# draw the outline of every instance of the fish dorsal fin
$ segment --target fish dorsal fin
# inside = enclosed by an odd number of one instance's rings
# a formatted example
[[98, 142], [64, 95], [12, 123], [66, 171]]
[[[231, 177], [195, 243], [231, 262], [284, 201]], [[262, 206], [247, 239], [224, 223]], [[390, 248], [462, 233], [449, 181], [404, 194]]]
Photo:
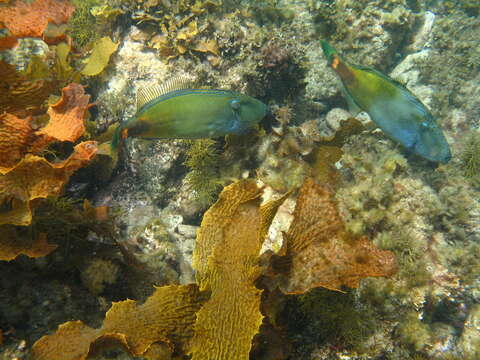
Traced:
[[137, 90], [136, 100], [137, 110], [150, 101], [169, 92], [183, 89], [192, 88], [194, 84], [194, 81], [188, 78], [179, 76], [180, 77], [174, 77], [168, 80], [161, 84], [145, 88], [141, 88]]

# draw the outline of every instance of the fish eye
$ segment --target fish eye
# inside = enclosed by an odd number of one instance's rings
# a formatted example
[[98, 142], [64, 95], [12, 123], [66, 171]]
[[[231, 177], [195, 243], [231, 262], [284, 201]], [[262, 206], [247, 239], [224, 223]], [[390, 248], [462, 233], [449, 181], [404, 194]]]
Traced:
[[239, 110], [241, 105], [241, 104], [240, 100], [236, 99], [234, 99], [230, 101], [230, 106], [235, 110]]

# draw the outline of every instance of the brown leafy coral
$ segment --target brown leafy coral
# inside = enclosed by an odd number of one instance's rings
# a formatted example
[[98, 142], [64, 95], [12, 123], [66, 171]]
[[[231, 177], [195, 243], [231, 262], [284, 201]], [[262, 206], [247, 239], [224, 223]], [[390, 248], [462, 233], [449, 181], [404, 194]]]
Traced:
[[0, 48], [5, 47], [10, 47], [15, 44], [16, 38], [29, 37], [35, 37], [39, 38], [43, 37], [48, 24], [52, 23], [57, 25], [66, 23], [75, 9], [67, 0], [57, 1], [59, 0], [36, 0], [29, 2], [17, 0], [12, 4], [0, 5], [0, 26], [2, 25], [9, 30], [10, 36], [0, 39]]
[[47, 237], [45, 233], [39, 233], [35, 239], [19, 235], [15, 226], [4, 226], [1, 227], [3, 239], [0, 243], [0, 259], [8, 261], [14, 259], [21, 254], [25, 255], [32, 258], [42, 257], [47, 255], [51, 252], [56, 249], [56, 245], [47, 243]]
[[258, 333], [263, 317], [260, 311], [261, 291], [255, 287], [254, 282], [261, 273], [258, 264], [258, 256], [263, 242], [261, 238], [262, 216], [259, 205], [260, 190], [253, 180], [238, 182], [225, 188], [219, 199], [205, 215], [198, 235], [194, 261], [200, 288], [211, 292], [210, 298], [198, 313], [191, 351], [193, 360], [205, 359], [232, 360], [247, 359], [250, 351], [253, 337]]
[[27, 114], [37, 114], [42, 112], [43, 105], [52, 91], [53, 87], [50, 81], [42, 79], [31, 79], [23, 74], [17, 73], [15, 67], [0, 60], [0, 87], [2, 95], [0, 98], [0, 113], [7, 112], [20, 116], [24, 116]]

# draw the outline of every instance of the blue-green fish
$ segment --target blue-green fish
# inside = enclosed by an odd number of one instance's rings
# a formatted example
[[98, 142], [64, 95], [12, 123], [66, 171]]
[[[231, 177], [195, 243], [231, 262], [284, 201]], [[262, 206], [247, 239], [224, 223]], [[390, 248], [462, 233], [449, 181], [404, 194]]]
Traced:
[[201, 89], [189, 88], [187, 82], [180, 80], [173, 80], [164, 85], [141, 91], [137, 94], [137, 111], [135, 115], [118, 127], [113, 137], [111, 146], [113, 150], [117, 149], [120, 140], [131, 136], [148, 139], [175, 138], [184, 138], [188, 139], [220, 137], [229, 134], [237, 134], [242, 133], [261, 121], [267, 113], [267, 105], [252, 97], [228, 90], [210, 89]]
[[447, 163], [451, 158], [450, 149], [442, 131], [431, 114], [418, 98], [413, 95], [408, 89], [398, 82], [374, 69], [357, 65], [349, 64], [339, 57], [335, 49], [325, 41], [321, 41], [322, 48], [330, 66], [339, 76], [343, 85], [343, 91], [350, 108], [367, 112], [378, 127], [382, 129], [385, 134], [405, 147], [410, 151], [417, 154], [426, 159], [434, 162]]

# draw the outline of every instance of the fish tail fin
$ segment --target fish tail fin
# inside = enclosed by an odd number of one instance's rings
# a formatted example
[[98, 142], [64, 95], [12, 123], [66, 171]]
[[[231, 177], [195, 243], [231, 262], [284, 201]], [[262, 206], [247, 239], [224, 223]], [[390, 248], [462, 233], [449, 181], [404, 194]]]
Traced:
[[333, 59], [333, 55], [337, 54], [337, 50], [326, 41], [325, 40], [321, 40], [321, 46], [325, 56], [329, 64], [331, 63]]
[[121, 140], [121, 136], [122, 126], [120, 125], [115, 129], [111, 142], [111, 147], [112, 153], [116, 152], [117, 151]]

